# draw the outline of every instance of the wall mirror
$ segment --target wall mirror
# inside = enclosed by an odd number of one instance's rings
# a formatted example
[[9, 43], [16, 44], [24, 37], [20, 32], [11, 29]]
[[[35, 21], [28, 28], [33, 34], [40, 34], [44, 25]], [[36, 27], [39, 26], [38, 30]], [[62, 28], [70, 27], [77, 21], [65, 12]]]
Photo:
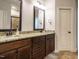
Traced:
[[19, 30], [22, 28], [20, 27], [21, 21], [21, 2], [23, 1], [19, 0], [0, 0], [0, 31], [3, 31], [16, 30], [18, 26]]
[[39, 8], [34, 6], [34, 30], [44, 30], [45, 24], [45, 10]]

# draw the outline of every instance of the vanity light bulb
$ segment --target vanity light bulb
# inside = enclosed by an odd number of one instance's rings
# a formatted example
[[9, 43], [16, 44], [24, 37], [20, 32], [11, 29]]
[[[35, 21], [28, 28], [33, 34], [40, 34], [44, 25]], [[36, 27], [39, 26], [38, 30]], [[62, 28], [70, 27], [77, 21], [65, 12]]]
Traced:
[[44, 6], [36, 1], [33, 1], [33, 5], [41, 9], [45, 10], [46, 9], [45, 6]]

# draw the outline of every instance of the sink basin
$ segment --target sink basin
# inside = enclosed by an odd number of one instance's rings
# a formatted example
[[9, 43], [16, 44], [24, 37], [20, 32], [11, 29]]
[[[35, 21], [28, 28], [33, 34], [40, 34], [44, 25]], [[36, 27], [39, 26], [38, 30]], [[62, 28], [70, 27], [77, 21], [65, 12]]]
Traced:
[[12, 35], [12, 37], [20, 37], [20, 35]]
[[0, 36], [0, 39], [7, 37], [5, 36]]
[[14, 35], [10, 36], [0, 36], [0, 42], [5, 42], [14, 40], [18, 40], [19, 34], [18, 36]]

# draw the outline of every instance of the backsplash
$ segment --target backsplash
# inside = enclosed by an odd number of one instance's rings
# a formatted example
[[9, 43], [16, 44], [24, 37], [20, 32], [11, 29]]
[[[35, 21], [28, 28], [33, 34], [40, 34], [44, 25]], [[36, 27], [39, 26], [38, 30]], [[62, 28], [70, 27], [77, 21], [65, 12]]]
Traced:
[[[6, 36], [7, 34], [10, 35], [12, 34], [8, 34], [11, 32], [7, 31], [5, 32], [0, 32], [0, 36]], [[14, 34], [17, 32], [13, 31], [10, 33]]]

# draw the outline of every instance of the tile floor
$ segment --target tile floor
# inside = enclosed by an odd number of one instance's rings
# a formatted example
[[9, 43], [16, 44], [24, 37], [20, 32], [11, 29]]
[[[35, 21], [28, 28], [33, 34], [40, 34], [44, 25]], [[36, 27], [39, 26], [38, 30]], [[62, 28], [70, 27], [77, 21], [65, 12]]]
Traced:
[[56, 54], [52, 53], [50, 54], [49, 55], [44, 58], [46, 59], [58, 59], [58, 56]]
[[[43, 59], [58, 59], [58, 58], [57, 54], [53, 53], [50, 54]], [[78, 58], [77, 54], [75, 59], [79, 59]], [[69, 58], [68, 57], [68, 59], [69, 59]]]

